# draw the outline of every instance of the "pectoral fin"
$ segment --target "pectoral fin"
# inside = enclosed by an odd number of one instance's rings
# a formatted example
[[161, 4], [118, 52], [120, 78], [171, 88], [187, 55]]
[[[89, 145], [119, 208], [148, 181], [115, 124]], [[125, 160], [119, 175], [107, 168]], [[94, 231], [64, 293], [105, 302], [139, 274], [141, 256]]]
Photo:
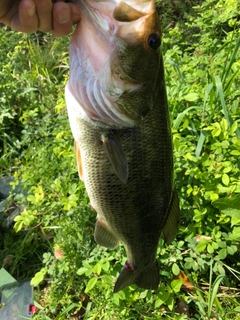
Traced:
[[162, 234], [163, 232], [163, 236], [166, 243], [171, 243], [175, 238], [177, 234], [179, 225], [180, 216], [180, 212], [178, 196], [176, 189], [174, 189], [173, 193], [170, 207], [167, 221], [166, 222]]
[[125, 153], [119, 141], [116, 137], [112, 131], [106, 136], [103, 136], [102, 139], [103, 145], [106, 151], [108, 157], [113, 167], [114, 172], [123, 183], [126, 184], [128, 179], [128, 165]]
[[101, 246], [112, 249], [116, 248], [118, 245], [118, 241], [108, 230], [106, 226], [102, 220], [98, 216], [95, 228], [94, 237], [96, 242]]
[[78, 143], [76, 142], [78, 141], [74, 141], [74, 145], [76, 156], [77, 163], [78, 173], [81, 180], [84, 181], [83, 168], [81, 154], [80, 148]]

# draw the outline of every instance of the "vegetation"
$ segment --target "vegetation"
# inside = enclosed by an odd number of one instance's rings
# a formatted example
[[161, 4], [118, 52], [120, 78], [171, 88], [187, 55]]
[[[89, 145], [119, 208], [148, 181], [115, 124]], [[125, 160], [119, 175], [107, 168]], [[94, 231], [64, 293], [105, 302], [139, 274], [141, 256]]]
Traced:
[[19, 179], [25, 184], [20, 193], [10, 196], [7, 202], [0, 204], [0, 222], [2, 226], [14, 207], [21, 206], [22, 211], [10, 228], [0, 230], [0, 263], [17, 279], [33, 277], [32, 282], [35, 286], [35, 302], [40, 311], [34, 315], [34, 319], [217, 319], [240, 319], [240, 142], [239, 75], [240, 65], [239, 48], [240, 42], [237, 0], [207, 0], [192, 8], [192, 1], [176, 1], [158, 3], [163, 22], [163, 40], [166, 80], [173, 133], [175, 165], [175, 178], [181, 205], [181, 223], [178, 237], [168, 246], [161, 239], [158, 251], [161, 279], [159, 289], [153, 292], [132, 286], [113, 295], [113, 283], [126, 260], [122, 245], [114, 252], [97, 246], [93, 238], [95, 212], [91, 210], [83, 184], [78, 179], [72, 140], [64, 102], [64, 86], [68, 77], [68, 37], [56, 40], [47, 35], [38, 34], [29, 36], [10, 31], [0, 30], [0, 109], [0, 175], [15, 175], [13, 187], [17, 187]]

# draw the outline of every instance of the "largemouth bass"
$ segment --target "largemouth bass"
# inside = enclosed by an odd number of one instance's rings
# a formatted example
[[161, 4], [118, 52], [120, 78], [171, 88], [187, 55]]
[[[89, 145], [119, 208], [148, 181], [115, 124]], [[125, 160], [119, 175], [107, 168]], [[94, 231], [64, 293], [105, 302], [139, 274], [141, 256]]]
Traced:
[[131, 0], [119, 1], [75, 0], [82, 12], [82, 17], [73, 35], [70, 46], [70, 75], [66, 90], [66, 99], [70, 123], [75, 142], [75, 147], [79, 176], [84, 181], [91, 205], [97, 211], [97, 219], [94, 236], [97, 243], [108, 248], [116, 248], [119, 242], [123, 242], [127, 255], [127, 261], [115, 284], [114, 293], [132, 284], [148, 289], [156, 289], [159, 284], [159, 271], [156, 259], [156, 253], [161, 234], [168, 243], [175, 238], [178, 229], [179, 215], [178, 197], [173, 185], [173, 167], [172, 140], [165, 86], [163, 61], [161, 51], [161, 31], [154, 0]]

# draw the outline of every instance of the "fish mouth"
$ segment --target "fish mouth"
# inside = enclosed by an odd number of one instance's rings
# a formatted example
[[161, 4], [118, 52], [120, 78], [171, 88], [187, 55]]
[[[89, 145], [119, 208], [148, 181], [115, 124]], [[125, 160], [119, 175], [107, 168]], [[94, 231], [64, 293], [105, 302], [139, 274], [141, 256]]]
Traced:
[[128, 43], [133, 45], [137, 43], [137, 39], [142, 38], [143, 33], [147, 33], [145, 21], [151, 17], [151, 15], [154, 20], [156, 11], [154, 0], [127, 0], [123, 1], [119, 0], [114, 1], [114, 0], [107, 1], [107, 0], [100, 1], [96, 0], [76, 0], [77, 5], [82, 9], [82, 16], [86, 16], [87, 18], [95, 28], [99, 37], [103, 37], [105, 41], [111, 41], [112, 36], [116, 35], [124, 39]]

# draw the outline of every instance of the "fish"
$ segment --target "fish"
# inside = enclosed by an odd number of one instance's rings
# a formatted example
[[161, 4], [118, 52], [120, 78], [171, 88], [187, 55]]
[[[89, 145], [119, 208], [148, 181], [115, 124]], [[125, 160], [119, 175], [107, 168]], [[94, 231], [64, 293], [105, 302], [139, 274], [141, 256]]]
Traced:
[[165, 83], [161, 41], [162, 35], [154, 0], [101, 0], [75, 0], [83, 15], [74, 32], [69, 46], [70, 66], [70, 74], [65, 90], [65, 94], [70, 126], [73, 134], [79, 177], [84, 182], [90, 201], [90, 206], [98, 213], [94, 233], [94, 238], [98, 245], [114, 250], [122, 242], [128, 258], [115, 283], [114, 289], [115, 293], [133, 284], [145, 289], [157, 290], [160, 280], [160, 273], [156, 256], [160, 238], [163, 237], [168, 244], [177, 236], [180, 212], [178, 197], [173, 178], [173, 147]]

